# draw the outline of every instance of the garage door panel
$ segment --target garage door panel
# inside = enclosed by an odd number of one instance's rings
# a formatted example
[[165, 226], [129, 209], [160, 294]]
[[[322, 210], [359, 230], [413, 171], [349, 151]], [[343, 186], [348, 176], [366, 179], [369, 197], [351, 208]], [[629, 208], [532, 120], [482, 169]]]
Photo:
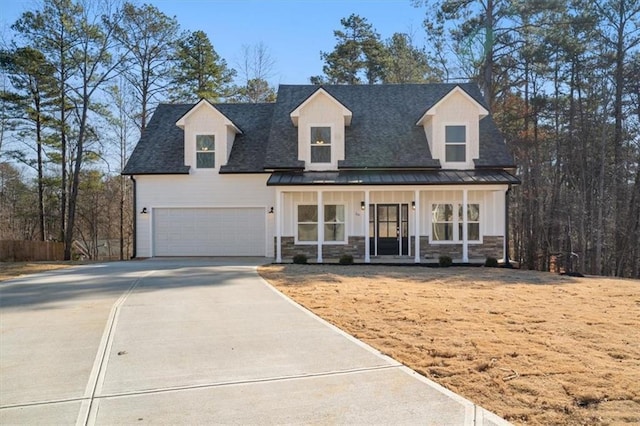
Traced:
[[160, 208], [153, 210], [153, 224], [154, 256], [265, 256], [265, 220], [263, 208]]

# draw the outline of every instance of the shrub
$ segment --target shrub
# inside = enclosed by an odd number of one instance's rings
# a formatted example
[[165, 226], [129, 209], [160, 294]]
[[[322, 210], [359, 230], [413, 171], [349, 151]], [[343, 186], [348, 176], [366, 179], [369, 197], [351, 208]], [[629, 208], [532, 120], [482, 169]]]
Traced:
[[452, 265], [452, 258], [449, 256], [445, 255], [441, 255], [439, 258], [439, 265], [442, 267], [448, 267]]
[[339, 260], [339, 264], [344, 265], [350, 265], [354, 263], [354, 260], [352, 255], [348, 254], [345, 254], [341, 256]]
[[307, 264], [307, 256], [304, 254], [297, 254], [293, 256], [293, 263], [296, 264]]
[[487, 257], [487, 258], [484, 264], [485, 267], [494, 267], [492, 268], [498, 267], [498, 261], [496, 258], [492, 257]]

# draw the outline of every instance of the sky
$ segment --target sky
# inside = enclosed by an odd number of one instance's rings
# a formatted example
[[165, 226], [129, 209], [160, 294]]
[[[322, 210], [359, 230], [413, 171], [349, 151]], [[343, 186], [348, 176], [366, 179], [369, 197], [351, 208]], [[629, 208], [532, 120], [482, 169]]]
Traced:
[[[168, 15], [176, 17], [181, 29], [191, 31], [202, 30], [207, 33], [217, 53], [232, 67], [240, 60], [242, 45], [253, 46], [262, 42], [267, 48], [275, 62], [273, 75], [270, 79], [273, 84], [309, 84], [309, 76], [322, 74], [323, 63], [320, 57], [320, 51], [331, 52], [336, 44], [333, 31], [341, 28], [340, 19], [355, 13], [367, 19], [385, 40], [395, 32], [402, 32], [412, 34], [417, 45], [422, 46], [425, 42], [425, 32], [422, 25], [425, 14], [425, 7], [412, 7], [412, 0], [235, 0], [146, 0]], [[25, 10], [33, 10], [38, 3], [34, 0], [0, 0], [0, 30], [4, 41], [10, 38], [10, 26]]]

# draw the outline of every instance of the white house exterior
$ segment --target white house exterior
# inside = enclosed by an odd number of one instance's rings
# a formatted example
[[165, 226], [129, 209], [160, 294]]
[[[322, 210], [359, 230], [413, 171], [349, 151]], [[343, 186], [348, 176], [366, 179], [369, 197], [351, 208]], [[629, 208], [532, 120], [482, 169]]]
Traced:
[[425, 84], [413, 85], [309, 86], [280, 85], [275, 104], [211, 104], [204, 100], [194, 105], [159, 105], [123, 173], [135, 180], [136, 256], [265, 256], [284, 263], [300, 252], [321, 263], [348, 253], [363, 262], [391, 257], [418, 263], [436, 259], [444, 253], [461, 262], [482, 261], [487, 257], [505, 258], [507, 189], [520, 182], [511, 173], [515, 166], [475, 84]]

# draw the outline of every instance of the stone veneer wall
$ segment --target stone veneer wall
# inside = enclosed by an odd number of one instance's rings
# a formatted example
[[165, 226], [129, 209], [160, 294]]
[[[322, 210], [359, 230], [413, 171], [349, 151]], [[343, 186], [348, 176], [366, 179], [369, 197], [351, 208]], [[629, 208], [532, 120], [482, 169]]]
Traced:
[[[364, 257], [365, 237], [348, 237], [348, 244], [323, 244], [323, 258], [330, 259], [336, 259], [345, 254], [350, 254], [356, 259]], [[462, 259], [462, 244], [429, 244], [429, 236], [420, 236], [420, 257], [423, 259], [437, 259], [442, 255], [447, 255], [454, 259]], [[500, 260], [503, 256], [503, 236], [483, 236], [483, 244], [469, 244], [469, 259], [485, 259], [488, 257], [493, 257]], [[304, 254], [308, 257], [309, 261], [314, 261], [317, 257], [317, 245], [313, 244], [309, 245], [296, 245], [294, 237], [281, 237], [282, 242], [281, 251], [283, 261], [292, 259], [295, 254]], [[410, 243], [414, 248], [415, 238], [411, 237]], [[276, 240], [274, 237], [274, 254], [276, 250]]]
[[504, 240], [503, 236], [483, 236], [483, 244], [479, 245], [469, 245], [469, 258], [483, 258], [492, 257], [499, 260], [503, 258], [504, 254]]
[[[332, 259], [336, 259], [345, 254], [351, 255], [355, 258], [364, 258], [364, 237], [356, 237], [350, 236], [347, 244], [323, 244], [322, 249], [323, 258]], [[310, 261], [314, 261], [317, 257], [317, 244], [303, 244], [295, 245], [295, 237], [281, 237], [281, 253], [283, 261], [292, 259], [295, 254], [305, 254]], [[277, 248], [275, 245], [277, 240], [274, 237], [274, 254]]]
[[[503, 236], [483, 236], [483, 244], [469, 244], [468, 249], [468, 255], [470, 259], [485, 259], [488, 257], [493, 257], [500, 260], [503, 256]], [[437, 259], [442, 255], [447, 255], [454, 259], [462, 259], [462, 244], [429, 244], [429, 236], [420, 236], [420, 257], [428, 259]], [[415, 238], [411, 236], [411, 244], [414, 245]]]

